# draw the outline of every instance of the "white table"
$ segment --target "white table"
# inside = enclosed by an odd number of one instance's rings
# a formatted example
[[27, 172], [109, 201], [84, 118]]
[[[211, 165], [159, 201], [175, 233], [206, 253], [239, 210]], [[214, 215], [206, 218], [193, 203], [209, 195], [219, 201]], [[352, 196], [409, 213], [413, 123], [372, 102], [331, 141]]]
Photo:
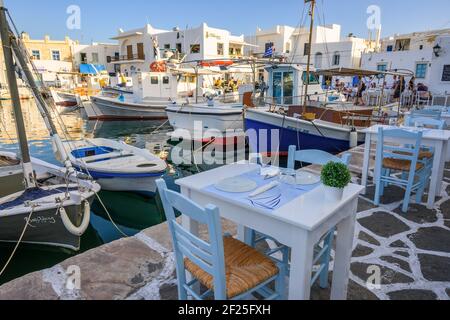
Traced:
[[[222, 198], [216, 194], [205, 191], [205, 188], [223, 179], [241, 175], [256, 170], [259, 166], [245, 162], [241, 162], [175, 181], [181, 188], [182, 194], [201, 205], [213, 204], [219, 208], [221, 216], [249, 229], [255, 230], [275, 238], [281, 243], [292, 248], [289, 290], [289, 300], [310, 300], [310, 283], [312, 276], [312, 271], [314, 247], [327, 232], [336, 226], [338, 232], [331, 298], [335, 300], [345, 300], [347, 296], [347, 290], [354, 235], [354, 227], [356, 219], [358, 195], [365, 189], [361, 186], [352, 184], [347, 187], [341, 203], [325, 203], [323, 195], [323, 186], [318, 188], [273, 211], [262, 210], [251, 205]], [[198, 225], [185, 216], [182, 224], [193, 233], [198, 234]], [[246, 232], [240, 227], [239, 240], [247, 242], [245, 236]]]
[[[428, 209], [432, 209], [434, 207], [435, 199], [442, 187], [442, 182], [444, 174], [444, 170], [450, 136], [450, 130], [441, 130], [425, 129], [422, 140], [422, 145], [434, 148], [435, 152], [434, 157], [432, 173], [427, 205]], [[377, 141], [378, 135], [378, 128], [381, 127], [388, 129], [393, 129], [398, 127], [376, 125], [361, 131], [367, 135], [366, 136], [364, 158], [362, 173], [362, 185], [366, 188], [368, 179], [371, 150], [372, 142]], [[400, 138], [390, 139], [386, 137], [387, 142], [402, 144], [402, 143], [406, 144], [412, 141], [402, 141]]]

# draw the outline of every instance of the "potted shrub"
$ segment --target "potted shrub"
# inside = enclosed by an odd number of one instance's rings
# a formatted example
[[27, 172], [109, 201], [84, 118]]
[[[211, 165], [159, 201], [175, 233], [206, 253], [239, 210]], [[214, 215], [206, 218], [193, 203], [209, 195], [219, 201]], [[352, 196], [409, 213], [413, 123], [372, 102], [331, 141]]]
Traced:
[[342, 200], [343, 194], [345, 188], [351, 181], [351, 175], [349, 170], [345, 164], [333, 162], [329, 162], [323, 167], [321, 175], [321, 180], [325, 187], [325, 195], [326, 199], [333, 202]]

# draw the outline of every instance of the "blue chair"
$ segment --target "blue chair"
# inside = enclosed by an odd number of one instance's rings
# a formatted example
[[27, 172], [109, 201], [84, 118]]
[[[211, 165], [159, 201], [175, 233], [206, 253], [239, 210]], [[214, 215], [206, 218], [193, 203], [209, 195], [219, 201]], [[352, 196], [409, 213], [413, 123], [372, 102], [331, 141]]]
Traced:
[[416, 118], [411, 118], [409, 121], [410, 126], [419, 127], [417, 128], [422, 127], [440, 130], [444, 130], [446, 126], [446, 121], [444, 120], [439, 120], [431, 118], [423, 117], [414, 117]]
[[[230, 237], [223, 237], [219, 212], [215, 206], [209, 205], [205, 208], [200, 207], [182, 195], [168, 189], [164, 180], [158, 179], [157, 185], [172, 237], [176, 260], [179, 300], [187, 300], [189, 295], [198, 300], [203, 300], [213, 295], [216, 300], [237, 299], [245, 299], [254, 293], [258, 293], [268, 300], [284, 299], [283, 293], [285, 289], [283, 276], [278, 266], [268, 257], [241, 242]], [[208, 231], [209, 242], [202, 240], [185, 229], [176, 221], [175, 210], [206, 226]], [[195, 287], [200, 283], [208, 289], [204, 294], [195, 291]], [[186, 272], [190, 273], [194, 280], [188, 282]], [[275, 281], [275, 291], [268, 287]]]
[[[380, 205], [381, 196], [383, 196], [385, 187], [389, 185], [395, 185], [406, 188], [405, 197], [403, 202], [402, 211], [407, 214], [412, 193], [416, 191], [416, 202], [420, 202], [423, 196], [425, 188], [430, 177], [430, 171], [425, 164], [420, 162], [419, 158], [423, 133], [421, 132], [412, 132], [400, 129], [392, 129], [386, 130], [379, 127], [376, 157], [376, 168], [377, 176], [375, 177], [376, 189], [374, 201], [375, 205]], [[384, 140], [388, 137], [392, 139], [404, 139], [414, 141], [413, 145], [397, 146], [387, 145]], [[393, 175], [395, 173], [401, 173], [400, 177]]]
[[[348, 166], [352, 156], [350, 153], [346, 153], [340, 158], [320, 150], [305, 150], [297, 151], [296, 146], [290, 146], [289, 151], [287, 169], [295, 169], [296, 162], [319, 165], [324, 165], [330, 162], [334, 162], [343, 163]], [[311, 281], [311, 287], [320, 277], [320, 287], [324, 289], [328, 287], [328, 277], [331, 252], [334, 236], [335, 229], [333, 227], [322, 239], [317, 246], [315, 252], [315, 256], [313, 261], [314, 265], [318, 263], [321, 265], [315, 273]], [[267, 255], [272, 256], [279, 252], [282, 254], [282, 259], [278, 261], [287, 268], [285, 272], [288, 273], [289, 265], [289, 249], [285, 246], [280, 246], [266, 252]], [[250, 233], [251, 244], [254, 248], [261, 241], [271, 240], [277, 243], [276, 239], [267, 236], [251, 230]]]

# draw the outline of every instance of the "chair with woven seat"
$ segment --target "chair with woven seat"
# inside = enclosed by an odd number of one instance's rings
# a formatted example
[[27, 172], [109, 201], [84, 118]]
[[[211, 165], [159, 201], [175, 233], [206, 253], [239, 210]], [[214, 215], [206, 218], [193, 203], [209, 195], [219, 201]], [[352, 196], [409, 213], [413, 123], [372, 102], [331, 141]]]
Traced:
[[[426, 128], [440, 130], [444, 130], [446, 127], [446, 120], [437, 120], [432, 118], [424, 117], [410, 117], [405, 125], [418, 128]], [[434, 157], [434, 148], [428, 147], [424, 147], [422, 146], [419, 153], [419, 163], [423, 164], [429, 172], [430, 176], [431, 174]]]
[[[156, 181], [171, 234], [176, 261], [179, 299], [186, 300], [190, 297], [199, 300], [208, 299], [211, 295], [217, 300], [233, 299], [231, 300], [246, 299], [256, 293], [269, 300], [284, 299], [284, 280], [278, 265], [268, 257], [243, 243], [228, 236], [223, 237], [219, 212], [215, 206], [209, 205], [205, 208], [202, 208], [184, 196], [168, 189], [163, 179]], [[176, 220], [175, 210], [207, 227], [209, 241], [203, 240], [182, 227]], [[208, 289], [203, 293], [197, 292], [196, 287], [199, 283]], [[193, 280], [188, 282], [187, 273], [191, 275]], [[271, 283], [275, 283], [275, 291], [270, 288]]]
[[[375, 181], [376, 187], [374, 203], [378, 206], [384, 193], [384, 189], [389, 185], [396, 185], [405, 188], [405, 196], [403, 201], [402, 212], [407, 213], [412, 192], [416, 192], [416, 202], [420, 202], [422, 198], [430, 177], [430, 171], [427, 164], [427, 160], [423, 162], [419, 160], [419, 155], [421, 151], [421, 145], [423, 133], [419, 131], [415, 132], [399, 129], [387, 129], [379, 128], [377, 143]], [[400, 146], [389, 145], [385, 143], [385, 138], [411, 141], [411, 144]], [[401, 176], [393, 175], [399, 172]]]
[[[349, 153], [345, 153], [341, 158], [320, 150], [303, 150], [297, 151], [297, 146], [290, 146], [287, 167], [289, 169], [295, 169], [296, 162], [299, 162], [303, 164], [324, 165], [330, 162], [342, 163], [348, 166], [352, 155]], [[335, 229], [333, 228], [321, 239], [315, 249], [314, 264], [318, 263], [320, 265], [316, 272], [315, 272], [311, 281], [311, 287], [318, 279], [321, 288], [328, 288], [328, 279], [331, 251], [334, 237]], [[266, 252], [266, 255], [272, 256], [279, 252], [282, 254], [281, 265], [289, 269], [289, 248], [283, 245], [279, 245], [275, 248], [273, 248]], [[277, 240], [252, 230], [249, 230], [250, 234], [251, 244], [254, 248], [258, 242], [270, 240], [277, 244]], [[284, 272], [288, 273], [288, 269]]]

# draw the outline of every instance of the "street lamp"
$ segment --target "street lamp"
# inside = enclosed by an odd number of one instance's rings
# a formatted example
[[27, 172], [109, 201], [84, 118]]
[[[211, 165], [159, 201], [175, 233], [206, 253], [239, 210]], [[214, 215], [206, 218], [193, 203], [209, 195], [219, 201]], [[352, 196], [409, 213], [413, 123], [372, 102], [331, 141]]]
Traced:
[[440, 45], [438, 43], [437, 45], [433, 47], [433, 51], [436, 57], [439, 57], [442, 51], [442, 49]]

